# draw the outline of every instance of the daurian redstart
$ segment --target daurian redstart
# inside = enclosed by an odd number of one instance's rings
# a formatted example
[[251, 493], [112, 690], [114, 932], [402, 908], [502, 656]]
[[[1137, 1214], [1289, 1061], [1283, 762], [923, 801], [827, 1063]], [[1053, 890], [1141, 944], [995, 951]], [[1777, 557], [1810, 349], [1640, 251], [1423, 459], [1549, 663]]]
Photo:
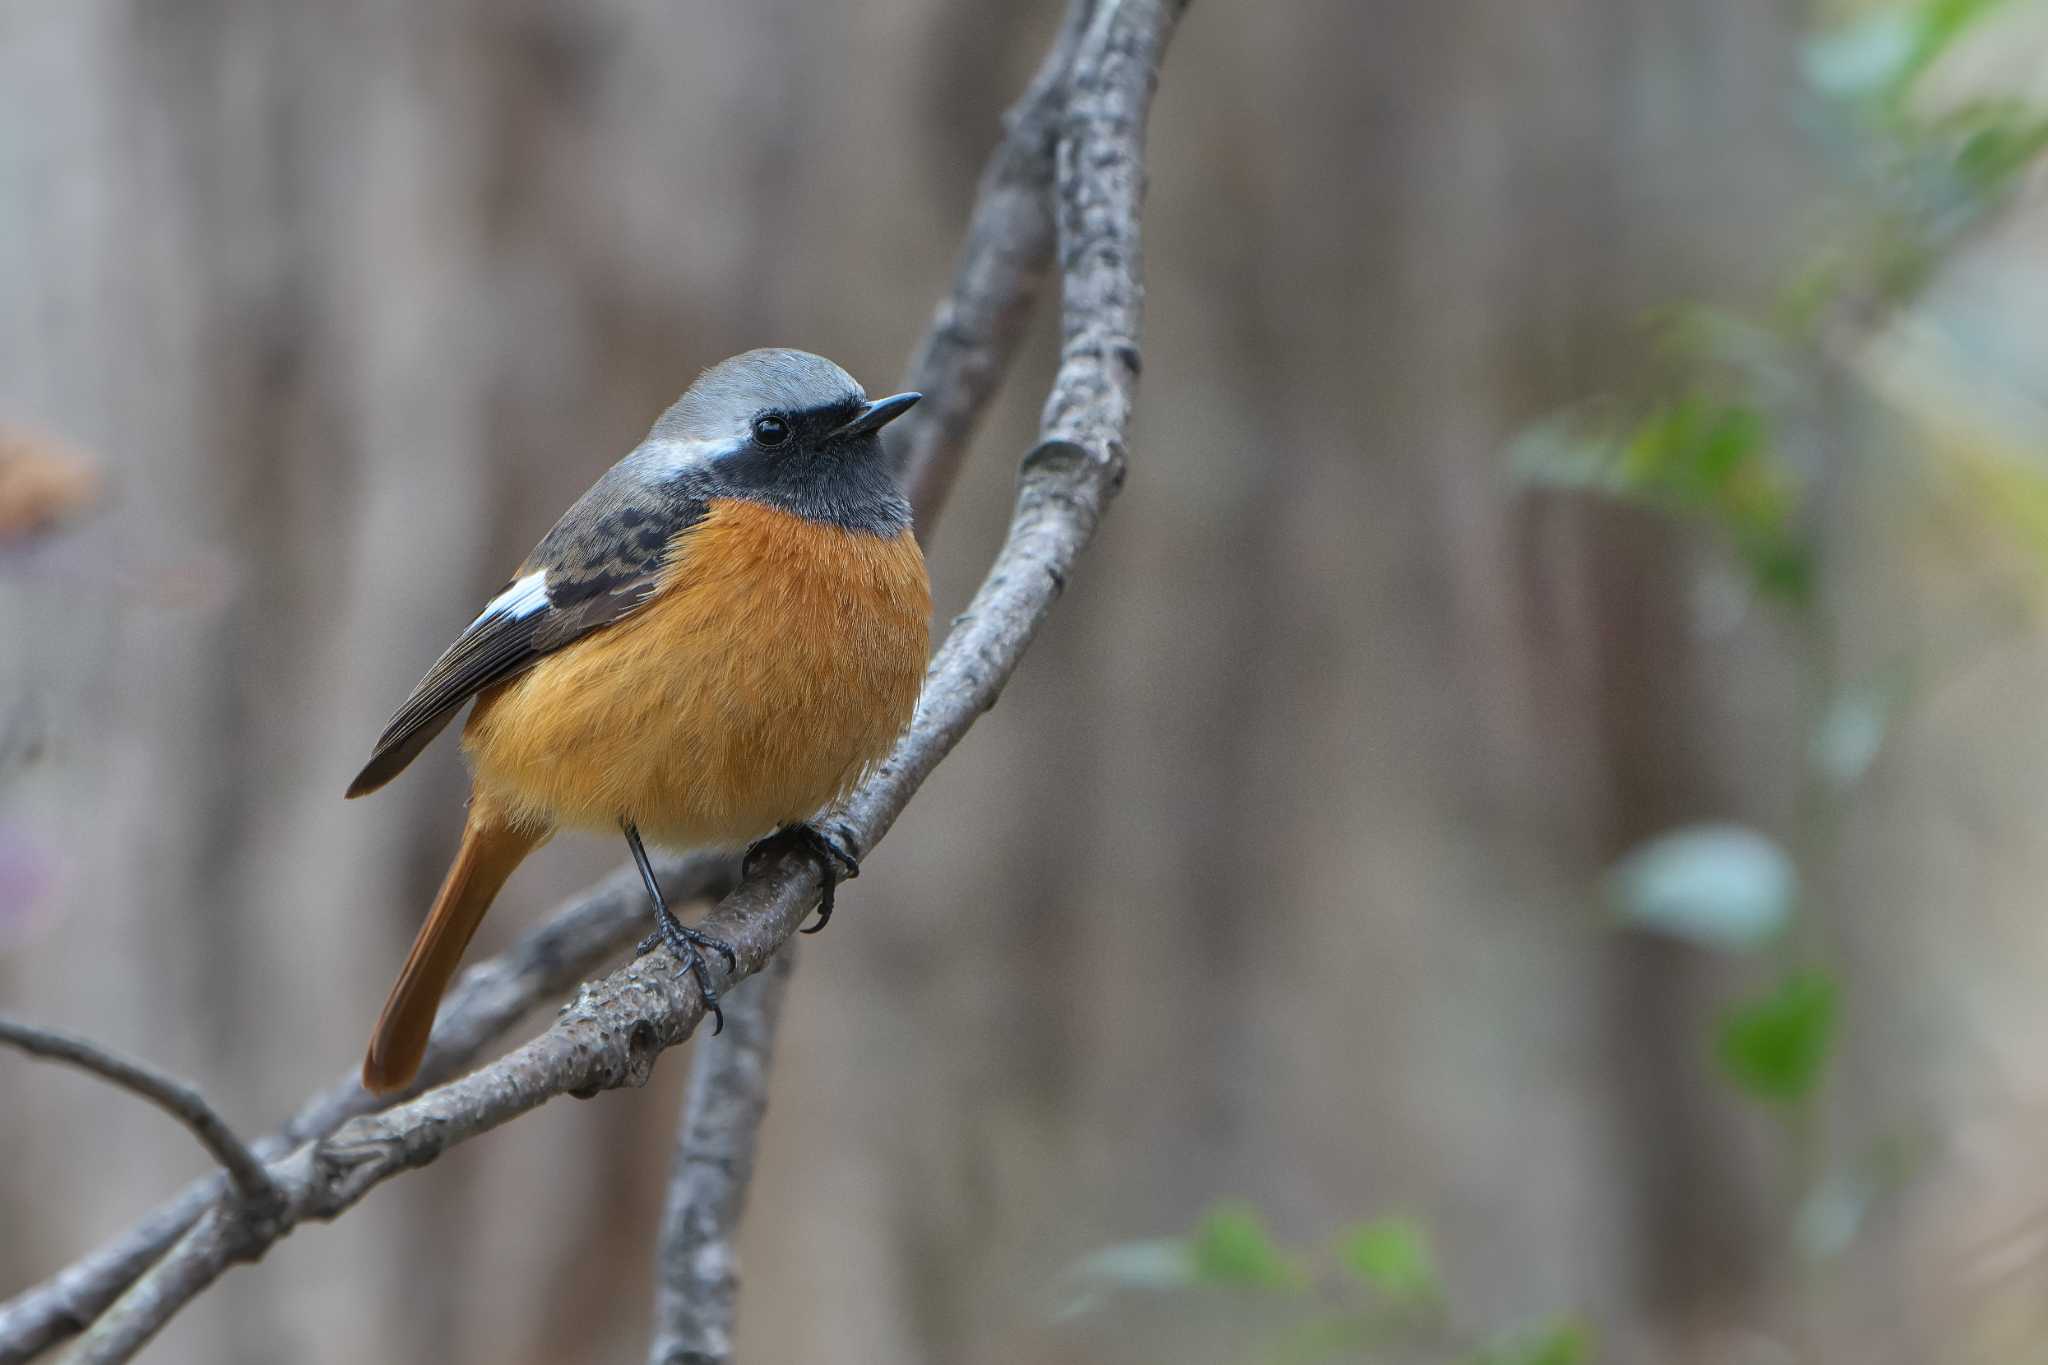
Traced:
[[657, 928], [641, 949], [665, 942], [717, 1010], [704, 950], [731, 956], [730, 947], [679, 924], [664, 902], [641, 840], [679, 847], [734, 846], [781, 831], [802, 841], [825, 862], [827, 892], [853, 855], [807, 822], [884, 756], [913, 713], [928, 652], [929, 583], [906, 501], [876, 434], [920, 399], [910, 392], [872, 402], [838, 365], [802, 351], [764, 348], [733, 357], [704, 373], [656, 423], [646, 438], [575, 503], [410, 694], [347, 794], [373, 792], [401, 771], [474, 695], [462, 742], [474, 775], [462, 844], [377, 1021], [362, 1074], [373, 1092], [403, 1087], [417, 1072], [440, 998], [484, 913], [517, 864], [561, 828], [623, 831], [651, 899]]

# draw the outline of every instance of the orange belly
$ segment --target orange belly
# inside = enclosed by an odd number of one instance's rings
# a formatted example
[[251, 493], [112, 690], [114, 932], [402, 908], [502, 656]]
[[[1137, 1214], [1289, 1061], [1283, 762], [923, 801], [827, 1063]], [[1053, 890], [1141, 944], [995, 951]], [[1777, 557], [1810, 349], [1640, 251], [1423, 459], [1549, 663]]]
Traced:
[[914, 710], [928, 651], [929, 585], [919, 548], [910, 532], [889, 540], [834, 528], [754, 503], [717, 499], [706, 517], [672, 542], [664, 584], [636, 613], [547, 656], [522, 675], [482, 694], [465, 728], [463, 745], [474, 766], [477, 788], [529, 825], [616, 829], [620, 819], [632, 819], [650, 841], [676, 846], [734, 845], [807, 818], [841, 795], [888, 752]]

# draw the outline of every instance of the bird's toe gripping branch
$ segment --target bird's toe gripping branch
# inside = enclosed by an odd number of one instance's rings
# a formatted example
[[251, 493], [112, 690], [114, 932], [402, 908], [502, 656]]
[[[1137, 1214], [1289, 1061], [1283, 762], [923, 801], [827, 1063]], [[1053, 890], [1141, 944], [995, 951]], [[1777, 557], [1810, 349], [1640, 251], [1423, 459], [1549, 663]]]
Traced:
[[714, 951], [724, 958], [728, 975], [736, 973], [737, 959], [733, 947], [725, 941], [702, 933], [681, 923], [664, 904], [657, 902], [655, 908], [657, 927], [636, 946], [635, 957], [643, 956], [658, 947], [667, 947], [681, 969], [690, 971], [700, 989], [706, 1010], [714, 1019], [714, 1037], [723, 1030], [724, 1018], [719, 995], [713, 982], [704, 951]]
[[851, 848], [851, 840], [842, 827], [831, 834], [812, 823], [806, 822], [786, 827], [758, 841], [747, 850], [742, 863], [743, 876], [750, 873], [756, 862], [777, 844], [807, 853], [818, 860], [824, 878], [816, 923], [801, 931], [808, 934], [822, 930], [832, 917], [836, 885], [860, 875], [860, 862]]

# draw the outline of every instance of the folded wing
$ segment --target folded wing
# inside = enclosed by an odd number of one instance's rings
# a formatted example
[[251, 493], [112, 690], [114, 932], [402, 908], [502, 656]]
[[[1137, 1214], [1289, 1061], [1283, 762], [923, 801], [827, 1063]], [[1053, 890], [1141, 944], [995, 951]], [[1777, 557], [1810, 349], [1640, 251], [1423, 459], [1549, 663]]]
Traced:
[[579, 501], [420, 681], [380, 737], [370, 759], [346, 791], [350, 798], [374, 791], [395, 777], [442, 731], [464, 703], [479, 692], [523, 672], [548, 653], [626, 616], [656, 592], [675, 538], [705, 516], [705, 503], [678, 490], [637, 487], [616, 469]]

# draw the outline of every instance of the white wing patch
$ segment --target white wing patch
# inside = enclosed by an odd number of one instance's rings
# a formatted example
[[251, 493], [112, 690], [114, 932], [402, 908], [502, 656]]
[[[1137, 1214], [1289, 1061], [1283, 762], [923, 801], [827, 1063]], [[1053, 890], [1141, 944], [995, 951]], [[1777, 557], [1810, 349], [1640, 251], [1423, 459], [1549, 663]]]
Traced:
[[514, 581], [497, 596], [490, 600], [477, 618], [479, 622], [494, 616], [515, 619], [524, 619], [547, 608], [549, 601], [545, 571], [537, 570]]

